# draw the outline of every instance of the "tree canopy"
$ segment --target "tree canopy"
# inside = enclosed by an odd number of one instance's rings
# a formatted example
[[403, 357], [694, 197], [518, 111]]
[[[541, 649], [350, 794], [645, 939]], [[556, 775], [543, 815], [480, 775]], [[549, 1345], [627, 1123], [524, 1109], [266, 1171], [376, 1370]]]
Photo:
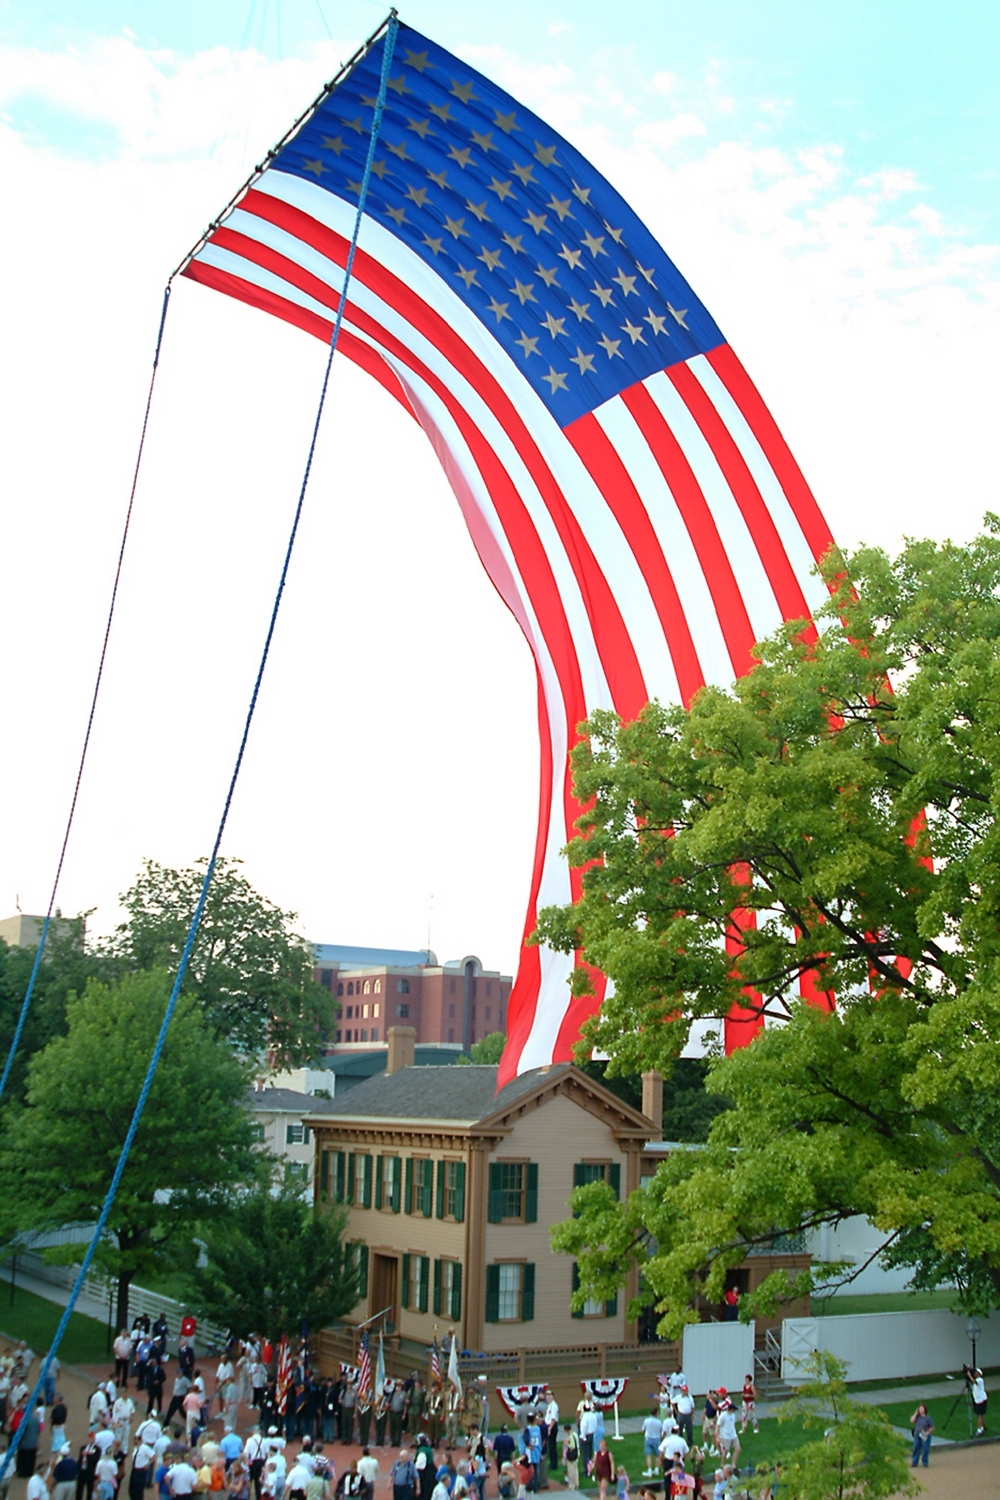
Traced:
[[456, 1063], [467, 1065], [471, 1064], [488, 1065], [499, 1063], [507, 1038], [504, 1032], [493, 1032], [471, 1044], [469, 1055], [461, 1054], [456, 1058]]
[[[7, 1109], [0, 1161], [4, 1184], [4, 1213], [9, 1227], [19, 1231], [56, 1228], [97, 1219], [124, 1142], [166, 1007], [169, 990], [166, 974], [156, 970], [130, 975], [110, 986], [93, 980], [67, 1004], [68, 1033], [53, 1039], [29, 1063], [26, 1102]], [[125, 1321], [129, 1283], [137, 1272], [169, 1262], [171, 1242], [190, 1241], [193, 1227], [204, 1215], [227, 1212], [232, 1191], [255, 1180], [260, 1169], [244, 1102], [248, 1074], [229, 1046], [208, 1029], [196, 998], [179, 997], [157, 1071], [108, 1222], [109, 1239], [100, 1261], [118, 1280], [118, 1319]]]
[[[278, 1063], [291, 1067], [312, 1061], [332, 1029], [336, 1008], [327, 991], [313, 980], [315, 954], [311, 945], [293, 932], [295, 913], [283, 911], [249, 885], [236, 859], [218, 860], [184, 983], [185, 992], [197, 995], [209, 1024], [245, 1056], [267, 1052]], [[174, 870], [147, 860], [132, 887], [120, 899], [128, 915], [102, 952], [126, 970], [162, 967], [175, 972], [201, 890], [206, 862], [203, 858], [193, 868]]]
[[[597, 713], [575, 755], [576, 792], [588, 809], [568, 854], [584, 870], [579, 902], [541, 914], [539, 940], [582, 955], [614, 980], [614, 993], [586, 1028], [582, 1047], [606, 1052], [613, 1072], [669, 1071], [696, 1019], [720, 1017], [737, 1004], [772, 1018], [752, 1045], [714, 1063], [707, 1082], [733, 1105], [715, 1119], [705, 1149], [668, 1158], [650, 1185], [619, 1206], [598, 1183], [578, 1191], [579, 1218], [555, 1230], [555, 1244], [579, 1259], [582, 1295], [606, 1296], [636, 1261], [656, 1296], [665, 1333], [691, 1317], [699, 1293], [718, 1301], [727, 1269], [779, 1232], [865, 1214], [927, 1285], [954, 1274], [969, 1309], [1000, 1304], [1000, 657], [1000, 522], [989, 516], [985, 532], [967, 547], [912, 540], [895, 561], [873, 548], [827, 562], [832, 596], [815, 629], [791, 623], [757, 648], [755, 670], [728, 690], [704, 689], [687, 710], [650, 705], [633, 724]], [[738, 958], [726, 950], [737, 908], [751, 914]]]
[[205, 1317], [229, 1329], [233, 1335], [244, 1338], [255, 1332], [276, 1340], [285, 1332], [298, 1332], [304, 1323], [311, 1330], [326, 1327], [354, 1308], [358, 1297], [357, 1263], [343, 1237], [347, 1210], [319, 1210], [306, 1203], [295, 1183], [285, 1183], [276, 1194], [265, 1185], [254, 1192], [236, 1197], [225, 1214], [214, 1218], [203, 1230], [208, 1263], [191, 1271], [193, 1302]]

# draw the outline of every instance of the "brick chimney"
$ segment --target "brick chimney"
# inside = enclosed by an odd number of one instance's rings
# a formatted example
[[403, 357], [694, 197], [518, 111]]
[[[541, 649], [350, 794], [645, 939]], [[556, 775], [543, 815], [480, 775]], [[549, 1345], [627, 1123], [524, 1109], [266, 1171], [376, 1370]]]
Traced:
[[661, 1072], [655, 1071], [642, 1072], [642, 1113], [653, 1122], [656, 1128], [656, 1139], [661, 1139], [663, 1131], [663, 1077]]
[[396, 1026], [388, 1028], [386, 1035], [387, 1045], [387, 1061], [386, 1072], [391, 1074], [404, 1067], [413, 1066], [415, 1062], [416, 1029], [411, 1026]]

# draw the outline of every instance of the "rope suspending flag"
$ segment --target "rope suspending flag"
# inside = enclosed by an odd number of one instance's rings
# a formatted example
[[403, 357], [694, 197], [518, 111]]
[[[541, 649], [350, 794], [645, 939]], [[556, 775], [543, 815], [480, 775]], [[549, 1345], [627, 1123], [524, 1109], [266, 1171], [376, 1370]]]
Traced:
[[[830, 532], [768, 409], [708, 312], [643, 223], [615, 190], [567, 141], [496, 85], [428, 39], [400, 25], [339, 349], [376, 377], [420, 423], [438, 453], [486, 570], [526, 635], [538, 671], [541, 756], [540, 809], [525, 938], [542, 906], [568, 903], [579, 894], [579, 876], [560, 856], [580, 810], [573, 799], [567, 758], [581, 721], [602, 706], [631, 719], [650, 698], [688, 703], [703, 683], [725, 684], [750, 669], [752, 644], [786, 619], [807, 618], [826, 592], [811, 570], [833, 543]], [[184, 263], [184, 275], [285, 319], [329, 343], [372, 129], [384, 43], [381, 35], [325, 93]], [[524, 945], [510, 1002], [501, 1083], [532, 1067], [569, 1058], [581, 1024], [603, 996], [570, 997], [571, 957]]]

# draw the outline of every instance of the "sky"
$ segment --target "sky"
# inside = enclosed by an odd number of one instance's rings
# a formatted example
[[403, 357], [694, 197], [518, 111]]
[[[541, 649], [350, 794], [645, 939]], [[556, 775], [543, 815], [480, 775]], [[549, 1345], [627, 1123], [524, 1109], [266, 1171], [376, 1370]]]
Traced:
[[[841, 545], [897, 547], [904, 534], [970, 539], [988, 509], [1000, 510], [995, 453], [1000, 255], [998, 13], [984, 5], [722, 0], [480, 4], [416, 0], [400, 17], [489, 74], [589, 155], [657, 234], [748, 367], [797, 456]], [[0, 2], [0, 155], [10, 218], [0, 248], [4, 290], [0, 358], [4, 732], [0, 746], [5, 813], [0, 851], [0, 915], [46, 909], [69, 807], [138, 442], [166, 277], [270, 147], [384, 16], [370, 0], [128, 0]], [[475, 952], [488, 968], [513, 973], [526, 903], [537, 802], [536, 692], [530, 653], [479, 564], [451, 493], [418, 426], [347, 360], [336, 362], [296, 554], [223, 851], [315, 941], [434, 949], [443, 961]], [[184, 280], [171, 301], [105, 678], [57, 903], [107, 932], [143, 859], [186, 865], [210, 849], [235, 755], [306, 456], [325, 355], [317, 340]]]

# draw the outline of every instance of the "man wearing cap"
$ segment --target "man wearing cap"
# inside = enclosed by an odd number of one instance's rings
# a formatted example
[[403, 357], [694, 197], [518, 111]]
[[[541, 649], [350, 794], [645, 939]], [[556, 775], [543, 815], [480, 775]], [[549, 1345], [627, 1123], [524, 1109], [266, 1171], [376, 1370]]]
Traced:
[[72, 1455], [71, 1445], [64, 1441], [55, 1456], [51, 1476], [52, 1483], [51, 1500], [74, 1500], [79, 1465]]
[[674, 1403], [678, 1427], [689, 1447], [693, 1446], [693, 1424], [694, 1400], [690, 1393], [688, 1385], [683, 1383]]

